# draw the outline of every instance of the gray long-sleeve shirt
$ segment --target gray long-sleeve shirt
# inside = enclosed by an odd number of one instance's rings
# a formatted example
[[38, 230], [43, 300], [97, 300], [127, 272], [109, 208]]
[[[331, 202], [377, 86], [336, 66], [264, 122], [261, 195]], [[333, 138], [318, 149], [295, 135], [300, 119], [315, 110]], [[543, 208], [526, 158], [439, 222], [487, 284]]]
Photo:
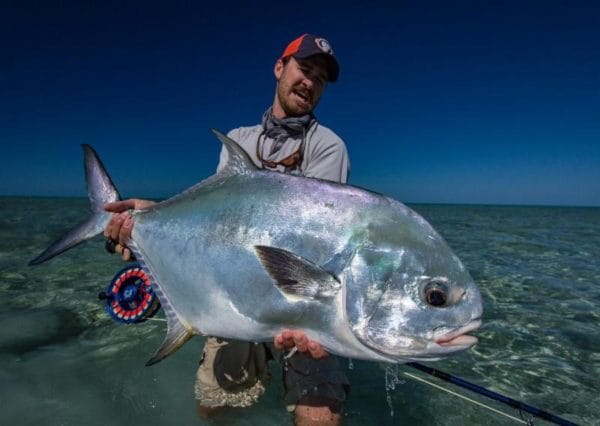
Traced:
[[[302, 160], [297, 171], [303, 176], [328, 180], [341, 183], [346, 183], [348, 178], [350, 165], [347, 150], [343, 141], [330, 129], [316, 122], [306, 131]], [[265, 137], [262, 131], [262, 125], [247, 127], [242, 127], [231, 130], [227, 135], [243, 148], [258, 167], [263, 167], [257, 153], [259, 148], [263, 149], [273, 141]], [[276, 154], [274, 158], [263, 158], [270, 161], [278, 161], [290, 155], [300, 146], [301, 138], [290, 137]], [[217, 170], [221, 170], [227, 162], [228, 156], [227, 150], [223, 148], [221, 152], [219, 164]], [[285, 172], [285, 167], [278, 165], [277, 170], [281, 172]], [[259, 137], [261, 141], [258, 147]]]

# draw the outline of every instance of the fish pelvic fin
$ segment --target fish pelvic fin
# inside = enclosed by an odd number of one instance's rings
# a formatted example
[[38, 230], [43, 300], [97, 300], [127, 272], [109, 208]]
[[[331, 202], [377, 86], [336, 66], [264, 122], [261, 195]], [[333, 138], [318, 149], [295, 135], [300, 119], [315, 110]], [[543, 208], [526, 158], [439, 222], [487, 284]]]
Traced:
[[118, 201], [120, 196], [98, 155], [90, 145], [84, 144], [82, 146], [84, 153], [84, 167], [88, 194], [90, 201], [92, 213], [90, 217], [84, 222], [76, 226], [70, 230], [63, 236], [50, 245], [47, 249], [34, 259], [29, 262], [30, 266], [42, 263], [101, 233], [110, 219], [111, 213], [104, 211], [103, 206], [106, 203]]
[[235, 141], [216, 129], [211, 129], [218, 139], [222, 142], [228, 153], [228, 160], [225, 166], [220, 172], [220, 174], [232, 175], [235, 174], [242, 174], [257, 170], [259, 169], [253, 162], [244, 149]]
[[286, 250], [274, 247], [257, 245], [255, 248], [259, 259], [265, 269], [273, 279], [278, 289], [285, 295], [290, 295], [308, 299], [318, 300], [331, 298], [338, 292], [341, 287], [340, 281], [333, 275], [316, 264], [304, 258]]

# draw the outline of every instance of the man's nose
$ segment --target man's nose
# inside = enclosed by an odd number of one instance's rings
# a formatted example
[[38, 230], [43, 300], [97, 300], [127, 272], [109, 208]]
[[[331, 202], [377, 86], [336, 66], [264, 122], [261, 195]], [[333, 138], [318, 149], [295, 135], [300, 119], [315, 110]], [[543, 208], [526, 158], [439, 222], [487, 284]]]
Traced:
[[312, 89], [315, 84], [315, 82], [309, 77], [305, 77], [303, 80], [303, 85], [308, 89]]

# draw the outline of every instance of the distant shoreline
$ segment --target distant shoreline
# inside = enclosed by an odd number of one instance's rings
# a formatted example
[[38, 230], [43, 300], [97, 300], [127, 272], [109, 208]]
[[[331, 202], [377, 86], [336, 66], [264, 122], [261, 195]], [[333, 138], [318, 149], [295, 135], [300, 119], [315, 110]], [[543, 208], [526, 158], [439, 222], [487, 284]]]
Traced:
[[[397, 200], [409, 206], [438, 206], [481, 207], [515, 208], [570, 208], [572, 209], [577, 208], [596, 209], [600, 208], [600, 205], [571, 205], [549, 204], [527, 204], [477, 203], [459, 202], [455, 203], [425, 202], [416, 202]], [[0, 195], [0, 199], [56, 199], [75, 200], [79, 199], [83, 200], [87, 200], [87, 197], [83, 196], [54, 196], [50, 195], [46, 196], [42, 195]], [[142, 197], [156, 201], [160, 201], [169, 198]]]

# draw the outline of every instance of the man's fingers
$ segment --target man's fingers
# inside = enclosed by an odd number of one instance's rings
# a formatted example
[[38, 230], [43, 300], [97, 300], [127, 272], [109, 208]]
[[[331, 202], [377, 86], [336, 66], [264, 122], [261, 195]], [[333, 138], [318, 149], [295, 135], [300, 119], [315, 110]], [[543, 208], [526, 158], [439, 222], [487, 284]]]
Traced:
[[122, 258], [124, 261], [128, 261], [132, 260], [132, 254], [131, 250], [127, 247], [124, 247], [123, 250], [122, 254]]
[[115, 241], [119, 241], [119, 232], [121, 228], [123, 222], [125, 218], [121, 213], [117, 214], [113, 214], [107, 226], [105, 231], [107, 238], [110, 238]]
[[136, 209], [144, 209], [156, 204], [154, 201], [135, 199], [123, 200], [104, 204], [104, 210], [113, 213], [103, 233], [106, 238], [111, 239], [123, 245], [127, 244], [130, 238], [133, 226], [133, 219], [129, 210]]
[[329, 355], [328, 352], [325, 351], [321, 345], [316, 342], [312, 341], [310, 341], [308, 345], [308, 349], [312, 357], [313, 358], [318, 359], [323, 358]]
[[274, 345], [277, 350], [282, 350], [284, 349], [283, 338], [281, 334], [278, 335], [274, 337]]
[[120, 228], [122, 221], [122, 219], [119, 214], [113, 214], [109, 223], [107, 227], [108, 235], [109, 233], [108, 238], [109, 238], [115, 241], [118, 241], [118, 231]]
[[104, 236], [122, 244], [126, 244], [130, 238], [133, 225], [133, 220], [129, 212], [125, 212], [121, 213], [117, 213], [113, 214], [109, 222], [104, 231]]
[[103, 233], [106, 238], [112, 240], [114, 243], [107, 243], [106, 248], [110, 252], [114, 246], [114, 251], [122, 256], [123, 260], [128, 261], [133, 259], [133, 255], [131, 251], [126, 245], [130, 239], [134, 221], [129, 210], [136, 209], [141, 209], [149, 207], [155, 204], [153, 201], [134, 199], [125, 200], [107, 203], [103, 206], [105, 211], [113, 213]]
[[129, 213], [122, 213], [122, 215], [126, 215], [119, 230], [118, 239], [119, 242], [124, 245], [128, 242], [131, 236], [133, 225], [133, 219]]
[[295, 343], [293, 338], [293, 334], [291, 330], [284, 330], [274, 338], [274, 342], [275, 348], [279, 350], [284, 350], [282, 349], [288, 350], [294, 347]]
[[308, 339], [304, 333], [299, 331], [297, 331], [293, 333], [293, 339], [294, 345], [300, 352], [304, 352], [308, 351]]
[[300, 352], [304, 353], [309, 356], [316, 359], [322, 358], [328, 356], [329, 354], [318, 342], [310, 340], [302, 330], [283, 330], [280, 334], [275, 337], [274, 342], [275, 348], [279, 350], [289, 350], [296, 348]]
[[104, 204], [104, 210], [110, 212], [116, 213], [120, 213], [130, 209], [134, 209], [136, 204], [137, 199], [126, 199], [128, 200], [123, 200]]
[[282, 334], [283, 338], [284, 346], [288, 350], [293, 348], [296, 347], [296, 343], [295, 332], [294, 332], [290, 330], [284, 330]]
[[157, 204], [153, 201], [140, 199], [133, 199], [135, 198], [103, 204], [104, 210], [110, 212], [116, 213], [120, 213], [129, 210], [134, 210], [145, 209], [152, 206], [152, 205]]
[[134, 257], [132, 252], [131, 249], [126, 246], [119, 243], [118, 243], [114, 245], [114, 253], [121, 255], [121, 256], [124, 261], [129, 261], [134, 260]]
[[133, 199], [134, 203], [134, 209], [138, 210], [142, 209], [146, 209], [156, 204], [156, 202], [149, 200], [137, 199]]

